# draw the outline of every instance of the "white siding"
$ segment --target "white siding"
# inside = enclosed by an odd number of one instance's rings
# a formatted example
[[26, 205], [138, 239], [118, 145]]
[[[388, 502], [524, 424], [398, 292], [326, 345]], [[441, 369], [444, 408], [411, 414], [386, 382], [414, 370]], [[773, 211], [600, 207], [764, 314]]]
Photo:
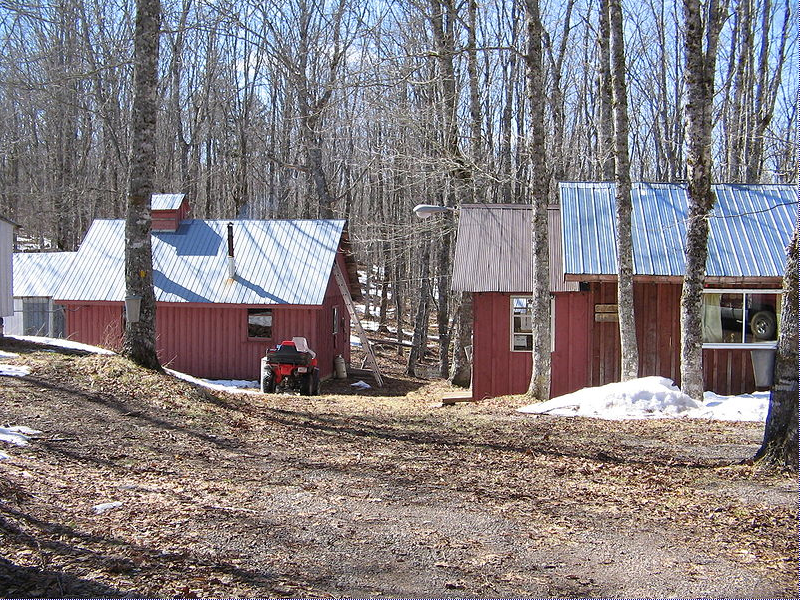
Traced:
[[14, 225], [4, 219], [0, 219], [0, 317], [13, 316], [13, 304], [12, 300], [13, 278], [12, 258], [14, 237]]

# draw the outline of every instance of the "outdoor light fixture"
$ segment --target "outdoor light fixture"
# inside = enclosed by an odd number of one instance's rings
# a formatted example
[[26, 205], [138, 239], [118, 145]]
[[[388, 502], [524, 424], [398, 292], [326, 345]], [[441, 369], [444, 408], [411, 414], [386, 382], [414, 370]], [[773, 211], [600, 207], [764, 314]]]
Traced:
[[455, 209], [450, 207], [422, 204], [414, 206], [413, 211], [418, 218], [428, 218], [437, 213], [443, 213], [449, 211], [455, 211]]
[[129, 295], [125, 297], [125, 303], [126, 321], [129, 323], [137, 323], [140, 319], [140, 312], [142, 296], [138, 295]]

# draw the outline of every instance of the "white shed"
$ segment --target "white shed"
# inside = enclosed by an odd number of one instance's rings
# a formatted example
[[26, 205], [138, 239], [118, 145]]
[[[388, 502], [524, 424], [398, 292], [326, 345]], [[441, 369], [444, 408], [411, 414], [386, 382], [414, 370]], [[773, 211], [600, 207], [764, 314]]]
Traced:
[[5, 317], [5, 335], [27, 335], [51, 337], [64, 337], [64, 309], [53, 302], [53, 292], [70, 273], [70, 267], [76, 252], [28, 252], [13, 254], [13, 262], [15, 278], [13, 285], [13, 317]]
[[13, 315], [13, 304], [12, 300], [13, 282], [13, 270], [12, 257], [14, 245], [14, 235], [17, 224], [7, 219], [0, 216], [0, 317], [7, 317]]

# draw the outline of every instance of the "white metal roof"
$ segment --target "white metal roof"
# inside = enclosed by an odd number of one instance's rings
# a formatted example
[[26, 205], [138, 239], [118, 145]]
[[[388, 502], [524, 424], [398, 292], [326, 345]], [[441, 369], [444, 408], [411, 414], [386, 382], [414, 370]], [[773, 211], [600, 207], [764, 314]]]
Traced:
[[[228, 278], [227, 221], [190, 220], [182, 222], [177, 232], [152, 232], [154, 283], [156, 301], [265, 305], [270, 304], [317, 305], [322, 303], [345, 224], [345, 220], [233, 220], [236, 279]], [[54, 299], [62, 301], [123, 301], [125, 294], [124, 264], [125, 230], [124, 220], [95, 220], [73, 260], [70, 277], [63, 279], [53, 294]]]
[[56, 287], [65, 279], [70, 272], [71, 263], [76, 254], [75, 252], [34, 252], [29, 253], [13, 253], [13, 297], [52, 297]]
[[179, 194], [153, 194], [151, 197], [151, 210], [178, 210], [185, 196], [184, 194], [177, 193]]

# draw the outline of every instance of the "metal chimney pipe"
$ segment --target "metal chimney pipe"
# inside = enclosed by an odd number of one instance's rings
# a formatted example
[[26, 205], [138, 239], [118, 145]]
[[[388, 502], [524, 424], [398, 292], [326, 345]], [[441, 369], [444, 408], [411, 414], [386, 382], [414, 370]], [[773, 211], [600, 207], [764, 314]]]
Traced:
[[228, 240], [228, 277], [233, 280], [236, 275], [236, 267], [234, 255], [234, 238], [233, 231], [234, 225], [232, 221], [227, 224]]

